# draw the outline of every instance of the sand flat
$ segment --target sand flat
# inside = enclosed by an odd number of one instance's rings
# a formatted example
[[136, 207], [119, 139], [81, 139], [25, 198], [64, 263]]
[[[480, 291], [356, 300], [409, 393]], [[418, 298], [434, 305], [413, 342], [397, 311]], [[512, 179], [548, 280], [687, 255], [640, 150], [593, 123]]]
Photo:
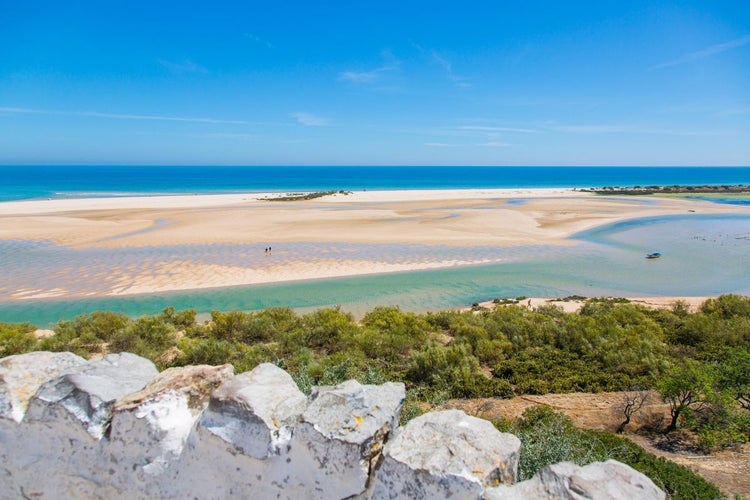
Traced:
[[335, 195], [306, 201], [265, 201], [269, 194], [178, 196], [29, 201], [0, 203], [0, 239], [47, 240], [60, 245], [83, 247], [155, 246], [167, 244], [298, 242], [415, 243], [421, 244], [498, 245], [565, 244], [564, 239], [576, 232], [603, 224], [631, 218], [683, 213], [693, 210], [702, 213], [747, 213], [750, 209], [692, 200], [595, 196], [572, 190], [552, 189], [503, 190], [369, 191]]
[[[148, 262], [132, 262], [110, 268], [106, 286], [95, 290], [77, 290], [75, 294], [117, 295], [313, 279], [444, 267], [502, 261], [502, 257], [479, 252], [463, 252], [461, 248], [504, 248], [537, 245], [571, 245], [570, 235], [586, 229], [631, 218], [692, 213], [750, 213], [750, 207], [726, 205], [687, 199], [615, 196], [602, 197], [570, 189], [417, 190], [413, 191], [364, 191], [299, 201], [268, 201], [280, 193], [45, 200], [0, 203], [0, 240], [49, 242], [60, 247], [83, 251], [87, 249], [142, 249], [150, 251]], [[152, 254], [157, 248], [202, 247], [200, 255], [209, 256], [211, 245], [244, 245], [248, 252], [260, 253], [260, 257], [231, 262], [176, 258], [163, 262]], [[379, 245], [416, 245], [441, 247], [439, 256], [422, 248], [417, 254], [402, 259], [392, 248], [387, 255], [379, 255]], [[320, 244], [333, 248], [342, 244], [364, 245], [373, 249], [351, 256], [334, 251], [327, 257]], [[284, 245], [317, 244], [316, 254], [281, 255]], [[265, 245], [274, 246], [273, 258], [262, 259]], [[23, 301], [28, 295], [7, 290], [7, 295]]]

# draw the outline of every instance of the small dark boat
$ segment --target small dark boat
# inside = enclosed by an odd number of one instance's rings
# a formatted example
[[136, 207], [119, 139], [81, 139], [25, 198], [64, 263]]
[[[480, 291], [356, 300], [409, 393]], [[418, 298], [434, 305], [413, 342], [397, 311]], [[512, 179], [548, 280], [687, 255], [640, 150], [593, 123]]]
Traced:
[[661, 257], [661, 253], [657, 252], [655, 252], [647, 255], [646, 254], [646, 259], [657, 259]]

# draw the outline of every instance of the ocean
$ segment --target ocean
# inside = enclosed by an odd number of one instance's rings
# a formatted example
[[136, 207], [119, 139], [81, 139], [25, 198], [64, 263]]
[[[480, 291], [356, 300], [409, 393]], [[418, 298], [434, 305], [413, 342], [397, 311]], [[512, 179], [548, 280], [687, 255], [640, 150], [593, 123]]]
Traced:
[[[0, 301], [0, 321], [29, 321], [42, 327], [95, 310], [114, 310], [135, 316], [158, 313], [165, 307], [192, 308], [204, 315], [213, 310], [255, 310], [270, 307], [291, 307], [302, 311], [337, 305], [357, 315], [382, 304], [413, 311], [452, 309], [488, 299], [523, 296], [562, 297], [567, 295], [600, 296], [697, 296], [730, 293], [750, 294], [750, 275], [747, 264], [750, 253], [750, 215], [713, 215], [689, 214], [636, 220], [605, 226], [573, 236], [574, 245], [559, 247], [538, 246], [509, 250], [500, 263], [378, 275], [118, 297], [89, 297], [73, 300], [60, 299]], [[0, 166], [0, 201], [43, 198], [241, 192], [345, 190], [553, 187], [750, 184], [750, 168], [698, 167], [683, 168], [647, 167], [196, 167], [54, 166], [17, 167]], [[103, 277], [113, 257], [108, 250], [81, 250], [58, 248], [48, 244], [0, 240], [0, 291], [10, 283], [42, 282], [63, 271], [58, 269], [62, 258], [68, 273], [61, 277], [73, 286], [80, 269], [96, 270]], [[118, 264], [148, 260], [167, 251], [177, 255], [186, 249], [177, 247], [117, 253]], [[246, 249], [230, 247], [207, 249], [219, 260], [234, 259]], [[643, 256], [655, 250], [669, 257], [649, 262]], [[715, 203], [748, 203], [748, 199], [714, 198]], [[491, 254], [498, 249], [478, 248], [459, 250]], [[377, 252], [402, 252], [401, 248], [383, 248]], [[409, 248], [409, 252], [430, 252], [430, 248]], [[363, 247], [345, 250], [367, 252]]]
[[298, 191], [506, 188], [522, 187], [526, 188], [567, 187], [585, 188], [609, 186], [694, 185], [750, 184], [750, 167], [466, 167], [298, 166], [179, 166], [0, 166], [0, 201], [46, 198], [60, 198], [176, 194], [208, 194], [250, 192], [287, 192]]

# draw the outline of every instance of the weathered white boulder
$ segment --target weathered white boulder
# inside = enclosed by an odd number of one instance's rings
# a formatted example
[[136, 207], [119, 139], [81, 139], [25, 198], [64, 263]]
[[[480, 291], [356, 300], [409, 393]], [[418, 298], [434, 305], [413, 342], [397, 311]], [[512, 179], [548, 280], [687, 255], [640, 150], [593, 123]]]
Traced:
[[662, 500], [666, 498], [665, 492], [658, 488], [648, 477], [625, 464], [612, 460], [590, 464], [582, 468], [570, 477], [570, 490], [582, 498], [647, 500], [654, 499]]
[[306, 407], [307, 399], [298, 388], [289, 374], [271, 363], [264, 363], [249, 372], [243, 373], [224, 383], [213, 393], [208, 407], [201, 417], [200, 426], [233, 446], [241, 453], [259, 459], [264, 459], [280, 453], [288, 447], [293, 429]]
[[665, 492], [658, 488], [647, 476], [624, 464], [613, 460], [602, 462], [595, 462], [582, 467], [570, 462], [554, 464], [544, 467], [531, 479], [512, 486], [500, 486], [486, 490], [484, 497], [487, 500], [518, 500], [534, 498], [542, 498], [566, 500], [582, 500], [586, 499], [605, 500], [664, 500], [666, 496]]
[[85, 364], [86, 360], [74, 354], [67, 352], [58, 353], [42, 351], [10, 356], [0, 359], [0, 418], [10, 419], [16, 422], [20, 422], [25, 414], [29, 401], [42, 384], [58, 376], [74, 367]]
[[9, 497], [62, 498], [66, 497], [85, 498], [115, 498], [117, 493], [103, 484], [103, 477], [118, 474], [118, 466], [102, 460], [108, 441], [102, 438], [109, 428], [113, 403], [127, 394], [141, 389], [159, 373], [151, 362], [133, 354], [124, 353], [108, 355], [101, 359], [74, 366], [58, 376], [42, 384], [31, 399], [22, 421], [16, 425], [17, 430], [2, 443], [10, 460], [5, 463], [12, 479], [5, 484]]
[[119, 399], [130, 393], [140, 390], [156, 376], [158, 372], [152, 362], [144, 358], [128, 353], [110, 354], [110, 355], [72, 368], [62, 375], [43, 384], [30, 401], [24, 420], [31, 422], [47, 422], [67, 419], [79, 423], [91, 437], [98, 440], [102, 437], [109, 423], [112, 405]]
[[399, 431], [385, 447], [382, 464], [375, 473], [369, 496], [376, 499], [394, 498], [480, 498], [485, 488], [502, 483], [512, 483], [516, 481], [520, 446], [520, 440], [513, 435], [499, 432], [490, 422], [469, 416], [458, 410], [449, 410], [429, 413], [416, 418]]
[[72, 368], [86, 363], [85, 359], [70, 353], [33, 352], [25, 354], [10, 356], [0, 359], [0, 493], [0, 497], [20, 497], [22, 488], [32, 496], [37, 490], [30, 489], [24, 475], [19, 470], [24, 465], [39, 459], [33, 457], [35, 450], [51, 455], [50, 450], [42, 446], [35, 446], [43, 439], [36, 430], [27, 428], [20, 423], [26, 411], [29, 401], [42, 384]]
[[300, 481], [314, 487], [321, 497], [332, 498], [343, 498], [362, 493], [366, 488], [370, 474], [378, 462], [384, 444], [398, 424], [398, 420], [405, 397], [405, 386], [400, 383], [387, 383], [380, 385], [363, 385], [352, 379], [336, 386], [315, 388], [310, 396], [311, 401], [295, 431], [291, 453], [293, 463], [298, 464], [301, 476]]
[[[114, 404], [108, 450], [111, 463], [117, 463], [118, 467], [128, 469], [141, 481], [146, 482], [151, 477], [160, 475], [180, 457], [193, 424], [208, 403], [211, 392], [224, 382], [234, 376], [233, 365], [226, 364], [219, 366], [201, 365], [166, 369], [142, 390], [128, 395]], [[132, 476], [123, 477], [125, 483], [114, 481], [116, 487], [126, 489], [132, 481]]]
[[581, 467], [567, 462], [546, 467], [531, 480], [510, 486], [516, 476], [520, 443], [514, 436], [500, 433], [489, 423], [455, 410], [422, 415], [400, 430], [396, 427], [405, 395], [403, 384], [362, 385], [354, 381], [315, 389], [309, 399], [302, 395], [289, 375], [273, 365], [261, 365], [251, 372], [233, 378], [231, 366], [196, 366], [168, 370], [158, 376], [151, 362], [130, 354], [112, 355], [89, 363], [71, 355], [37, 353], [0, 360], [0, 383], [4, 412], [0, 422], [0, 498], [105, 498], [109, 499], [204, 498], [455, 498], [665, 499], [665, 495], [648, 478], [615, 460]]

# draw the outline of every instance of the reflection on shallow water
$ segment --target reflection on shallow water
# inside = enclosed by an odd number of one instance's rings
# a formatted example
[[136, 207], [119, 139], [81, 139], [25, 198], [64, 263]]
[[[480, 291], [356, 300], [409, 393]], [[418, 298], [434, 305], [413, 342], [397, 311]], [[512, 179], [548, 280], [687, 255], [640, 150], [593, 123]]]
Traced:
[[[287, 276], [284, 269], [302, 265], [321, 268], [334, 266], [338, 262], [363, 262], [365, 271], [371, 267], [367, 263], [406, 268], [444, 266], [452, 262], [469, 263], [508, 262], [526, 259], [531, 255], [544, 253], [544, 246], [508, 247], [482, 246], [462, 247], [443, 245], [315, 243], [225, 244], [163, 246], [156, 247], [96, 248], [78, 249], [56, 246], [48, 242], [0, 241], [0, 257], [4, 265], [0, 269], [0, 302], [21, 298], [30, 299], [47, 295], [73, 298], [90, 295], [107, 295], [120, 294], [140, 285], [171, 284], [172, 289], [188, 283], [226, 285], [227, 273], [237, 273], [246, 270], [262, 272], [271, 279]], [[273, 248], [273, 252], [265, 252], [266, 247]]]
[[[602, 227], [575, 236], [575, 245], [559, 247], [466, 247], [398, 245], [301, 244], [284, 247], [274, 245], [274, 258], [310, 258], [310, 254], [328, 258], [390, 259], [396, 261], [455, 258], [473, 261], [488, 259], [498, 263], [446, 269], [299, 282], [112, 298], [81, 298], [76, 300], [18, 301], [0, 303], [0, 320], [46, 323], [96, 309], [112, 309], [135, 315], [154, 313], [169, 305], [205, 312], [215, 309], [251, 310], [275, 306], [306, 308], [340, 305], [346, 310], [359, 313], [378, 305], [397, 305], [403, 309], [417, 311], [460, 307], [476, 301], [511, 296], [613, 295], [617, 296], [750, 294], [750, 274], [747, 263], [750, 252], [750, 215], [687, 215], [633, 220]], [[216, 245], [118, 250], [74, 250], [55, 247], [48, 244], [0, 241], [0, 296], [8, 297], [10, 291], [44, 284], [48, 289], [80, 287], [81, 294], [94, 282], [103, 287], [113, 275], [113, 266], [128, 272], [143, 271], [163, 259], [187, 260], [198, 257], [208, 262], [246, 263], [263, 258], [263, 245]], [[662, 253], [662, 259], [648, 261], [644, 255], [657, 251]]]
[[684, 196], [685, 199], [709, 201], [718, 204], [741, 205], [750, 205], [750, 195], [746, 193], [736, 193], [724, 196], [713, 194], [697, 194]]

